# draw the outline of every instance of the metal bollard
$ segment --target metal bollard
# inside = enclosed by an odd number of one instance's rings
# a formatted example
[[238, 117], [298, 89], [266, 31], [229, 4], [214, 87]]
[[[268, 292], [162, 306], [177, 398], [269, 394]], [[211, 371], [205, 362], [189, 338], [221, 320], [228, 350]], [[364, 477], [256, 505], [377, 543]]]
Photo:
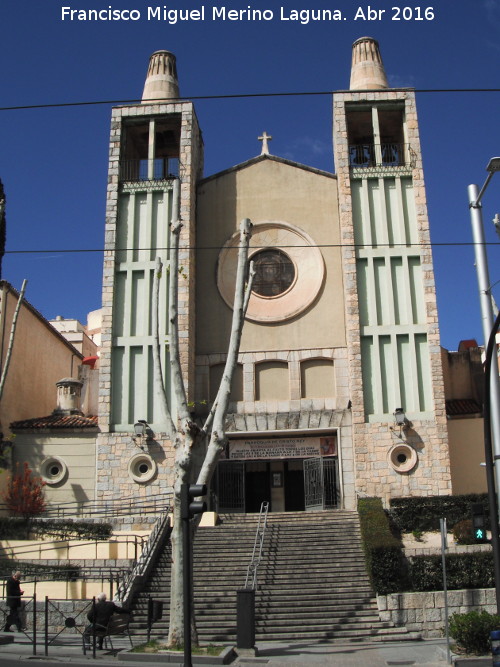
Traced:
[[492, 667], [500, 667], [500, 631], [492, 631], [490, 634], [491, 645], [492, 649]]
[[253, 649], [255, 646], [255, 590], [251, 589], [241, 589], [237, 591], [237, 647], [244, 649]]

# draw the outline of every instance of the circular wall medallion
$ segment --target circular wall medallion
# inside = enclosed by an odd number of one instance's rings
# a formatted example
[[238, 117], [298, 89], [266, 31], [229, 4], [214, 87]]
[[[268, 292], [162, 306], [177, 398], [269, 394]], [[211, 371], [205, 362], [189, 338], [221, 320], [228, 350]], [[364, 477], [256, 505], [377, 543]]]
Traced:
[[398, 472], [402, 473], [411, 471], [416, 465], [418, 461], [417, 452], [410, 446], [406, 444], [398, 444], [391, 448], [388, 453], [388, 461], [392, 468]]
[[[249, 260], [254, 262], [256, 276], [246, 315], [247, 319], [259, 322], [277, 322], [290, 319], [304, 311], [316, 298], [322, 286], [325, 274], [323, 257], [313, 240], [307, 233], [288, 223], [268, 221], [253, 225]], [[234, 299], [234, 293], [240, 236], [236, 232], [225, 245], [219, 256], [217, 279], [218, 290], [225, 302], [232, 308]]]
[[43, 460], [40, 469], [42, 479], [49, 485], [56, 485], [66, 480], [68, 469], [66, 464], [60, 457], [50, 456]]
[[141, 483], [145, 483], [151, 480], [155, 475], [157, 471], [157, 464], [148, 454], [137, 454], [129, 461], [128, 470], [129, 476], [136, 482]]

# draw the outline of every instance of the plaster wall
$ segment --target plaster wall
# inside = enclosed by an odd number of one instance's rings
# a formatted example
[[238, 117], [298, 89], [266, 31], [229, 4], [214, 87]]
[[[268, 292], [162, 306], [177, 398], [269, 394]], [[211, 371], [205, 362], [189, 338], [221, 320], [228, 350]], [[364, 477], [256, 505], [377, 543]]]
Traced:
[[454, 494], [487, 493], [486, 468], [480, 464], [485, 461], [484, 446], [484, 420], [480, 418], [471, 418], [467, 419], [448, 419], [448, 426], [452, 489]]
[[53, 485], [47, 484], [44, 488], [46, 500], [52, 505], [78, 501], [95, 500], [96, 470], [96, 430], [86, 434], [81, 431], [77, 433], [49, 433], [33, 432], [29, 433], [18, 432], [16, 436], [12, 454], [13, 466], [18, 462], [21, 467], [25, 461], [33, 470], [40, 471], [46, 458], [56, 457], [67, 466], [67, 476], [57, 484]]
[[[25, 304], [21, 306], [18, 318], [12, 354], [0, 407], [0, 426], [6, 436], [9, 432], [9, 425], [14, 421], [50, 414], [56, 406], [56, 382], [65, 377], [77, 377], [81, 359], [79, 353], [71, 346], [38, 314]], [[7, 353], [12, 320], [17, 302], [17, 294], [4, 284], [1, 289], [0, 300], [0, 358], [3, 366]]]
[[339, 234], [336, 179], [327, 173], [307, 169], [274, 159], [269, 158], [236, 168], [202, 181], [198, 188], [197, 316], [197, 354], [224, 353], [229, 338], [232, 311], [220, 296], [216, 282], [216, 271], [220, 248], [238, 231], [240, 220], [249, 217], [254, 225], [267, 222], [286, 223], [306, 232], [320, 248], [325, 266], [325, 278], [318, 296], [308, 309], [292, 318], [281, 322], [265, 323], [246, 320], [241, 341], [241, 352], [340, 347], [345, 345], [344, 317], [342, 296], [343, 283], [339, 248], [334, 247], [339, 241]]
[[480, 348], [470, 348], [461, 352], [450, 351], [443, 349], [441, 351], [443, 370], [444, 388], [446, 399], [467, 399], [472, 398], [482, 403], [484, 384], [484, 374]]

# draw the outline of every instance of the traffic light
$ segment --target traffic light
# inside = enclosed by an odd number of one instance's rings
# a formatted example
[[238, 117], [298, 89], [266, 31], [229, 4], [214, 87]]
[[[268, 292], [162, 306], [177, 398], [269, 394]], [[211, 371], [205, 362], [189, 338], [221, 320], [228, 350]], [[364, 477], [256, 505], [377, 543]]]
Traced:
[[472, 503], [472, 518], [473, 538], [476, 543], [484, 543], [488, 542], [486, 531], [486, 521], [484, 512], [484, 508], [482, 503]]
[[195, 501], [194, 498], [207, 495], [207, 486], [204, 484], [189, 484], [185, 483], [181, 485], [181, 519], [188, 520], [193, 516], [204, 512], [207, 510], [207, 504], [203, 501]]

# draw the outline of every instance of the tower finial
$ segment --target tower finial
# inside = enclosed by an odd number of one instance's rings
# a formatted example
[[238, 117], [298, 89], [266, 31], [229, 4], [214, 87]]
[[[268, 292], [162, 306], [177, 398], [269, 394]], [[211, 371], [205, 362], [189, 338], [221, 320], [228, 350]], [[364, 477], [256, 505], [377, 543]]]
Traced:
[[388, 84], [377, 40], [370, 37], [362, 37], [354, 42], [352, 48], [352, 60], [350, 86], [350, 90], [377, 89], [383, 89], [388, 88]]
[[162, 100], [175, 99], [179, 97], [179, 90], [176, 66], [176, 56], [167, 50], [161, 50], [153, 53], [150, 58], [142, 99], [143, 103], [155, 100]]

